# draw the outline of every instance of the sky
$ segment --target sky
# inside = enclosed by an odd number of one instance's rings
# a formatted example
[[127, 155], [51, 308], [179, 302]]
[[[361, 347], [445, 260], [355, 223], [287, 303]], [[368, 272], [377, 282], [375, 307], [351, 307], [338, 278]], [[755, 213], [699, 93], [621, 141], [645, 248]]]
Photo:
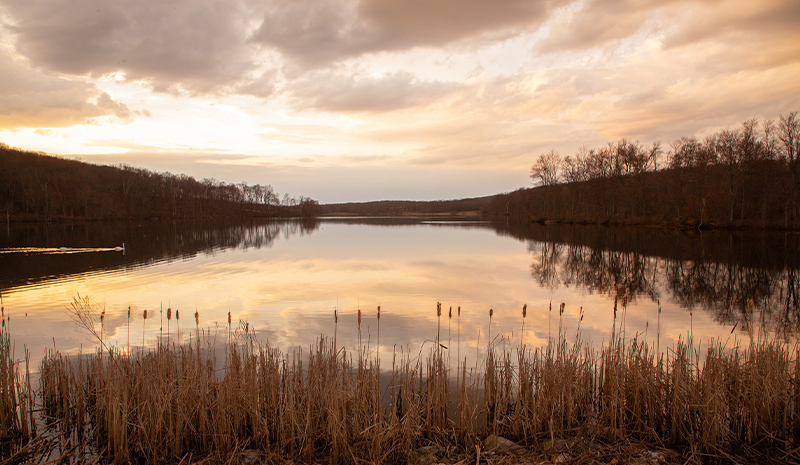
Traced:
[[530, 166], [538, 155], [553, 149], [566, 157], [582, 146], [597, 147], [624, 137], [665, 146], [682, 136], [704, 135], [752, 118], [771, 119], [800, 109], [800, 2], [793, 0], [171, 0], [0, 0], [0, 143], [101, 164], [125, 164], [223, 181], [271, 184], [279, 194], [306, 195], [325, 203], [387, 199], [431, 200], [483, 196], [530, 186]]

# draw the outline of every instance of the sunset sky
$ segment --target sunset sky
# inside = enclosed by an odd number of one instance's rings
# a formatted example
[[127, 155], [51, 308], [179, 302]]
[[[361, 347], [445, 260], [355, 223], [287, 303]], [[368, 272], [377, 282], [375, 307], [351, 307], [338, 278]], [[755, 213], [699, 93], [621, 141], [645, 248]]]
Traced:
[[324, 203], [386, 199], [444, 199], [487, 195], [530, 186], [529, 167], [539, 153], [554, 149], [567, 156], [583, 145], [595, 147], [626, 136], [647, 144], [660, 140], [664, 146], [683, 135], [703, 135], [754, 117], [771, 118], [800, 109], [800, 3], [796, 0], [577, 0], [280, 0], [0, 0], [0, 143], [107, 164], [121, 163], [231, 182], [271, 184], [277, 192], [310, 196]]

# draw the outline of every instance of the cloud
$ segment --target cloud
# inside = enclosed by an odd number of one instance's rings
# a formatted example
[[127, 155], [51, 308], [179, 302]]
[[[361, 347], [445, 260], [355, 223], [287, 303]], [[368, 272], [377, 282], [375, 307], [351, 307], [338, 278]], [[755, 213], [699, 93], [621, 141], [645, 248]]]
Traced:
[[320, 67], [338, 61], [369, 53], [398, 51], [419, 47], [436, 47], [464, 39], [489, 34], [497, 37], [505, 37], [520, 30], [537, 27], [544, 23], [556, 8], [567, 1], [563, 0], [538, 1], [516, 0], [493, 1], [489, 0], [377, 0], [297, 0], [290, 2], [277, 0], [273, 2], [264, 14], [263, 22], [253, 36], [253, 41], [276, 49], [288, 59], [306, 68]]
[[[155, 90], [197, 93], [217, 91], [250, 76], [258, 67], [246, 42], [252, 26], [249, 19], [254, 13], [245, 2], [209, 0], [144, 0], [132, 2], [121, 0], [86, 0], [78, 2], [67, 0], [10, 0], [4, 3], [13, 24], [7, 28], [16, 35], [15, 48], [33, 63], [49, 70], [76, 75], [91, 75], [95, 77], [109, 73], [120, 72], [129, 80], [146, 80]], [[269, 88], [261, 86], [260, 93]]]
[[382, 76], [373, 76], [357, 74], [351, 75], [340, 72], [311, 72], [310, 73], [292, 83], [288, 89], [291, 103], [295, 108], [303, 110], [311, 108], [324, 111], [350, 113], [366, 113], [385, 112], [426, 105], [456, 90], [460, 85], [447, 83], [417, 80], [412, 73], [398, 72]]
[[31, 67], [23, 60], [12, 60], [8, 56], [0, 54], [0, 98], [0, 128], [12, 129], [22, 127], [36, 127], [43, 128], [68, 126], [87, 123], [97, 118], [110, 117], [119, 122], [130, 122], [135, 115], [125, 104], [113, 100], [109, 94], [102, 91], [92, 84], [80, 79], [65, 79], [51, 73], [41, 72]]
[[[748, 0], [718, 0], [712, 1], [690, 0], [588, 0], [574, 3], [575, 9], [551, 24], [549, 34], [537, 47], [537, 52], [544, 53], [598, 49], [616, 41], [626, 39], [640, 33], [663, 35], [665, 48], [687, 45], [725, 36], [771, 41], [788, 39], [798, 36], [796, 32], [800, 26], [800, 11], [795, 0], [767, 0], [755, 2]], [[765, 48], [764, 53], [771, 54]]]
[[641, 29], [648, 21], [655, 10], [671, 2], [659, 0], [586, 0], [576, 11], [566, 15], [563, 20], [554, 22], [550, 27], [550, 34], [538, 45], [538, 51], [545, 53], [564, 51], [591, 49], [601, 47], [609, 42], [629, 37]]
[[[665, 39], [665, 47], [669, 48], [692, 44], [722, 36], [728, 36], [735, 39], [731, 42], [745, 44], [754, 40], [759, 42], [768, 41], [775, 45], [777, 41], [790, 40], [797, 44], [798, 31], [800, 27], [800, 7], [795, 0], [764, 0], [756, 2], [745, 0], [720, 0], [712, 3], [696, 2], [690, 7], [675, 11], [675, 27], [670, 30]], [[761, 52], [770, 55], [772, 47], [762, 48]]]

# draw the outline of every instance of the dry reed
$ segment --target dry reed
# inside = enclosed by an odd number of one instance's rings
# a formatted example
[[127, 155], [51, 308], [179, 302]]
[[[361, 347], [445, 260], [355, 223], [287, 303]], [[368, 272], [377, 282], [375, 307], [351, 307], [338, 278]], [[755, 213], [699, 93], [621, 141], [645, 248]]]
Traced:
[[0, 332], [0, 460], [10, 459], [15, 457], [19, 458], [19, 451], [24, 449], [36, 435], [36, 424], [34, 420], [34, 393], [31, 387], [29, 366], [30, 354], [25, 350], [24, 373], [20, 373], [20, 366], [23, 362], [14, 360], [13, 349], [8, 329], [4, 323]]
[[[379, 359], [360, 346], [355, 357], [324, 337], [306, 351], [287, 353], [257, 342], [249, 325], [242, 323], [231, 335], [223, 361], [218, 361], [215, 338], [132, 353], [106, 347], [93, 354], [68, 359], [55, 351], [48, 352], [41, 365], [41, 406], [49, 428], [60, 436], [62, 451], [80, 444], [75, 453], [94, 453], [109, 462], [177, 462], [188, 456], [221, 459], [248, 449], [266, 458], [303, 462], [356, 463], [396, 463], [414, 461], [417, 448], [429, 445], [475, 452], [481, 438], [494, 433], [526, 445], [582, 435], [611, 440], [630, 439], [710, 454], [765, 447], [790, 452], [800, 440], [800, 350], [777, 338], [752, 340], [749, 345], [727, 348], [717, 341], [708, 345], [703, 355], [693, 342], [681, 341], [663, 354], [637, 338], [625, 339], [623, 332], [614, 332], [609, 343], [595, 350], [578, 337], [570, 343], [562, 331], [545, 346], [531, 350], [523, 345], [513, 351], [491, 340], [484, 356], [472, 369], [459, 359], [454, 375], [449, 371], [447, 348], [439, 339], [425, 354], [394, 348], [390, 367], [381, 372]], [[0, 365], [4, 439], [8, 430], [25, 436], [24, 424], [32, 425], [32, 396], [8, 357], [9, 339], [4, 332]]]

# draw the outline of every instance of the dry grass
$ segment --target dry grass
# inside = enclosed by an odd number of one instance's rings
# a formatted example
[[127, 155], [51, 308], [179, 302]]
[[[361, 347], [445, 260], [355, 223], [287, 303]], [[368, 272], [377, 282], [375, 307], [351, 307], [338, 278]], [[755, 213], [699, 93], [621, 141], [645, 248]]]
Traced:
[[[784, 460], [796, 448], [800, 433], [800, 351], [777, 338], [756, 340], [744, 347], [711, 343], [701, 355], [699, 346], [683, 342], [662, 354], [635, 338], [628, 340], [616, 333], [605, 347], [593, 350], [579, 338], [570, 343], [562, 333], [543, 348], [512, 350], [491, 344], [479, 366], [468, 368], [464, 359], [450, 372], [446, 347], [436, 339], [426, 354], [394, 350], [389, 368], [383, 359], [383, 372], [365, 347], [352, 355], [325, 337], [307, 351], [287, 353], [258, 343], [246, 323], [241, 325], [221, 351], [209, 335], [183, 346], [167, 345], [135, 353], [102, 346], [95, 353], [71, 358], [49, 351], [41, 365], [41, 403], [49, 431], [58, 435], [61, 451], [73, 451], [73, 460], [88, 457], [114, 463], [171, 463], [198, 459], [226, 460], [244, 451], [270, 461], [349, 463], [405, 463], [418, 461], [420, 447], [435, 446], [439, 450], [456, 450], [476, 461], [483, 450], [482, 438], [496, 434], [533, 449], [577, 436], [612, 442], [631, 441], [682, 450], [699, 457], [722, 457], [734, 450], [745, 455], [755, 450], [782, 451]], [[3, 437], [30, 435], [32, 404], [29, 390], [10, 362], [8, 336], [5, 332], [2, 347]]]
[[[13, 457], [23, 458], [27, 457], [28, 445], [36, 436], [36, 425], [34, 419], [34, 395], [31, 385], [29, 366], [30, 355], [26, 349], [24, 361], [16, 361], [14, 357], [14, 349], [6, 325], [6, 321], [3, 316], [0, 331], [0, 459], [4, 460]], [[19, 369], [24, 362], [24, 373]]]

